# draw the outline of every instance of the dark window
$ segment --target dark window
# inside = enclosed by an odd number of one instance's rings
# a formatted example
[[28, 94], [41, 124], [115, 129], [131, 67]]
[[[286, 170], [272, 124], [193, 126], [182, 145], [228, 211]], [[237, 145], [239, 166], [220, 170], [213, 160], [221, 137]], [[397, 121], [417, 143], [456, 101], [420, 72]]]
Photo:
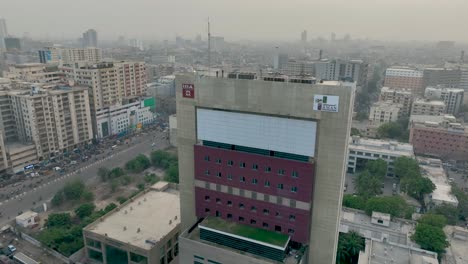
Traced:
[[228, 160], [227, 164], [229, 165], [227, 166], [233, 166], [233, 161], [232, 160]]
[[209, 208], [205, 208], [205, 212], [208, 213], [210, 212], [210, 209]]
[[228, 213], [227, 215], [227, 219], [232, 219], [232, 214]]
[[240, 168], [245, 168], [246, 165], [245, 162], [241, 162], [240, 164]]
[[221, 172], [217, 172], [217, 177], [221, 177], [222, 176]]
[[252, 164], [252, 168], [253, 170], [257, 170], [258, 169], [258, 165], [256, 164]]
[[377, 221], [379, 224], [383, 224], [383, 220], [379, 219]]
[[292, 171], [292, 177], [297, 178], [298, 176], [298, 172], [296, 171]]
[[258, 182], [258, 180], [254, 178], [253, 180], [252, 178], [252, 184], [257, 184]]
[[281, 218], [281, 216], [280, 212], [276, 212], [275, 215], [275, 216], [279, 218], [280, 216]]
[[221, 213], [218, 211], [216, 211], [215, 216], [217, 217], [221, 217]]
[[205, 156], [204, 159], [206, 161], [210, 161], [210, 156]]
[[229, 206], [232, 206], [232, 201], [227, 201], [227, 205]]
[[284, 187], [282, 183], [279, 183], [277, 186], [278, 189], [282, 190]]
[[269, 215], [269, 210], [268, 209], [264, 209], [263, 212], [263, 214], [268, 215]]
[[265, 185], [263, 186], [267, 187], [270, 187], [270, 183], [267, 179], [267, 181], [265, 181]]
[[218, 158], [217, 160], [216, 158], [216, 164], [221, 164], [222, 160]]
[[269, 223], [263, 222], [262, 226], [264, 227], [262, 228], [268, 228], [269, 225], [267, 224]]
[[267, 173], [271, 172], [271, 167], [265, 167], [265, 172], [269, 172]]
[[216, 198], [216, 202], [217, 204], [221, 204], [221, 199], [220, 198]]
[[240, 222], [244, 222], [245, 221], [244, 217], [241, 216], [238, 218]]
[[279, 175], [284, 175], [285, 174], [285, 170], [283, 169], [279, 169], [278, 172]]
[[210, 196], [205, 196], [205, 201], [210, 201]]
[[295, 215], [290, 215], [289, 218], [290, 221], [295, 221], [296, 219]]
[[228, 180], [232, 180], [232, 174], [228, 174], [227, 177]]
[[293, 186], [295, 187], [291, 187], [291, 192], [296, 193], [297, 193], [297, 189], [298, 191], [297, 187]]
[[280, 232], [281, 232], [281, 228], [282, 230], [281, 226], [275, 225], [275, 231]]
[[252, 219], [250, 220], [250, 224], [255, 225], [256, 224], [256, 220]]
[[258, 209], [254, 206], [251, 206], [251, 212], [256, 212], [257, 210]]
[[295, 230], [293, 229], [288, 229], [288, 233], [290, 234], [294, 234]]
[[244, 204], [242, 203], [240, 203], [239, 206], [240, 209], [244, 209]]
[[208, 169], [206, 170], [205, 171], [205, 175], [210, 175], [210, 171]]
[[243, 176], [240, 177], [240, 182], [245, 182], [245, 177]]

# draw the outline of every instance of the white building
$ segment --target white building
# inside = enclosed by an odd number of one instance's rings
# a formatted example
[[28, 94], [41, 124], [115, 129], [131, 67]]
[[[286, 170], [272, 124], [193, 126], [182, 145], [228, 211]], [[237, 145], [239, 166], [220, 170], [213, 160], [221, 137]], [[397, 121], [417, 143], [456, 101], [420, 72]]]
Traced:
[[412, 107], [411, 114], [412, 115], [428, 115], [437, 116], [442, 115], [445, 113], [445, 109], [446, 107], [444, 102], [439, 100], [430, 100], [418, 98], [419, 99], [414, 100]]
[[175, 97], [175, 76], [173, 75], [169, 75], [161, 77], [160, 77], [156, 82], [148, 83], [146, 92], [147, 96], [157, 97], [161, 96], [166, 97]]
[[445, 103], [446, 108], [445, 113], [456, 115], [458, 114], [461, 106], [462, 106], [464, 99], [464, 89], [449, 88], [438, 86], [436, 87], [426, 87], [424, 95], [426, 99], [441, 100]]
[[101, 138], [122, 133], [126, 133], [128, 131], [136, 128], [140, 128], [155, 121], [157, 115], [153, 111], [152, 106], [144, 104], [149, 100], [154, 102], [153, 98], [145, 100], [138, 100], [138, 101], [122, 105], [116, 105], [99, 109], [96, 112], [96, 133], [97, 138]]
[[454, 194], [452, 194], [451, 186], [448, 179], [444, 169], [442, 166], [442, 161], [439, 159], [433, 159], [429, 158], [417, 157], [421, 171], [423, 176], [431, 180], [437, 188], [431, 194], [425, 195], [424, 199], [428, 209], [437, 206], [444, 204], [448, 204], [457, 207], [458, 205], [458, 201]]
[[78, 62], [85, 62], [96, 63], [102, 61], [102, 50], [99, 48], [91, 47], [87, 47], [89, 48], [67, 48], [61, 49], [61, 59], [63, 64], [70, 64]]
[[376, 212], [374, 211], [373, 213], [372, 211], [371, 222], [373, 224], [388, 227], [390, 226], [391, 216], [392, 215], [384, 213]]
[[3, 50], [7, 49], [6, 48], [4, 40], [5, 36], [6, 38], [8, 34], [6, 24], [6, 20], [4, 18], [0, 17], [0, 51]]
[[401, 116], [408, 116], [410, 113], [413, 100], [413, 95], [410, 90], [402, 89], [396, 89], [387, 87], [383, 87], [382, 86], [379, 100], [382, 101], [390, 101], [393, 103], [397, 104], [401, 104], [402, 106], [399, 112]]
[[27, 211], [23, 213], [15, 218], [17, 224], [22, 227], [27, 228], [35, 225], [39, 223], [38, 213], [31, 211]]
[[394, 161], [399, 157], [403, 156], [410, 157], [414, 156], [412, 145], [408, 144], [391, 141], [361, 138], [358, 136], [353, 136], [350, 140], [348, 147], [348, 173], [354, 173], [364, 168], [367, 161], [372, 160], [381, 159], [387, 162], [388, 165], [387, 170], [387, 176], [394, 176]]
[[169, 136], [170, 144], [175, 147], [177, 147], [177, 117], [175, 114], [169, 116]]
[[312, 76], [314, 73], [314, 64], [313, 62], [303, 61], [296, 61], [290, 60], [282, 66], [281, 72], [287, 75], [308, 75]]
[[350, 80], [356, 82], [358, 86], [364, 86], [367, 84], [367, 80], [368, 64], [361, 60], [342, 60], [336, 59], [332, 60], [324, 59], [315, 63], [315, 77], [319, 80]]
[[8, 71], [4, 72], [4, 77], [13, 80], [15, 80], [36, 83], [55, 83], [59, 82], [63, 80], [62, 74], [57, 67], [53, 66], [49, 66], [39, 63], [26, 63], [24, 64], [17, 64], [9, 67]]
[[371, 106], [369, 116], [369, 120], [372, 125], [379, 125], [390, 122], [394, 122], [397, 121], [400, 115], [400, 111], [403, 106], [404, 105], [394, 103], [390, 101], [378, 101]]

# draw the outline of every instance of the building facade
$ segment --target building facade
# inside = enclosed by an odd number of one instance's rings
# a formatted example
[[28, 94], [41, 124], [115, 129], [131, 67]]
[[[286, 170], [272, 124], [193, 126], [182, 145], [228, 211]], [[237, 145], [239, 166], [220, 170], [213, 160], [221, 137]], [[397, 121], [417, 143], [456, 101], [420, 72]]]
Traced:
[[411, 108], [414, 96], [413, 95], [409, 90], [401, 89], [397, 89], [386, 87], [382, 87], [381, 90], [379, 101], [392, 102], [392, 103], [401, 105], [400, 111], [399, 112], [400, 116], [409, 116], [411, 112]]
[[455, 88], [448, 88], [439, 86], [437, 87], [426, 87], [424, 95], [426, 99], [441, 100], [445, 103], [445, 113], [455, 115], [459, 113], [460, 109], [463, 104], [464, 100], [464, 90]]
[[83, 39], [82, 37], [83, 42], [83, 46], [84, 48], [91, 47], [98, 47], [98, 36], [97, 31], [93, 29], [90, 29], [83, 33]]
[[61, 58], [63, 64], [72, 64], [78, 62], [82, 62], [97, 63], [102, 61], [102, 50], [99, 48], [93, 47], [89, 47], [87, 48], [65, 48], [60, 50]]
[[0, 50], [5, 50], [6, 48], [4, 40], [7, 37], [8, 33], [6, 24], [6, 20], [4, 18], [0, 17]]
[[325, 59], [315, 63], [315, 77], [320, 80], [347, 80], [357, 82], [357, 85], [362, 87], [367, 85], [368, 64], [361, 60], [329, 60]]
[[424, 87], [436, 86], [440, 85], [446, 87], [459, 87], [460, 84], [461, 72], [459, 69], [437, 68], [425, 68], [423, 71], [423, 77]]
[[424, 93], [423, 88], [424, 83], [423, 80], [423, 71], [414, 69], [404, 68], [388, 68], [385, 73], [384, 86], [392, 88], [408, 89], [415, 95], [421, 95]]
[[308, 75], [313, 76], [314, 72], [314, 65], [312, 62], [304, 61], [293, 61], [291, 60], [284, 64], [282, 66], [281, 72], [287, 75], [294, 75], [298, 76], [303, 75]]
[[354, 173], [364, 169], [367, 161], [381, 159], [387, 162], [387, 176], [394, 177], [394, 161], [399, 157], [405, 156], [410, 158], [414, 157], [413, 148], [410, 144], [401, 143], [392, 141], [381, 140], [361, 138], [358, 136], [353, 136], [350, 140], [348, 150], [349, 150], [348, 159], [348, 173]]
[[146, 88], [147, 82], [146, 71], [146, 67], [144, 62], [120, 62], [116, 64], [118, 71], [121, 92], [123, 97], [130, 97], [141, 96], [146, 94]]
[[390, 122], [394, 122], [397, 121], [400, 116], [400, 112], [403, 105], [401, 104], [396, 104], [390, 101], [378, 101], [371, 106], [369, 116], [369, 120], [372, 125], [379, 125]]
[[[180, 239], [181, 249], [181, 263], [217, 263], [284, 263], [288, 246], [299, 248], [304, 245], [308, 249], [303, 257], [306, 263], [335, 263], [338, 230], [348, 142], [350, 130], [355, 89], [355, 83], [325, 82], [319, 85], [274, 81], [202, 77], [191, 75], [177, 75], [176, 80], [177, 118], [182, 224], [184, 232]], [[248, 233], [268, 233], [263, 237], [250, 237], [240, 230], [252, 230]], [[276, 237], [279, 241], [272, 241], [268, 238]]]
[[411, 115], [425, 115], [436, 116], [443, 115], [445, 112], [446, 107], [444, 102], [439, 100], [432, 100], [418, 98], [418, 99], [414, 100], [411, 110]]
[[56, 66], [49, 66], [39, 63], [26, 63], [24, 64], [17, 64], [9, 67], [8, 71], [4, 72], [4, 76], [9, 79], [14, 80], [36, 83], [57, 83], [63, 80], [63, 75]]

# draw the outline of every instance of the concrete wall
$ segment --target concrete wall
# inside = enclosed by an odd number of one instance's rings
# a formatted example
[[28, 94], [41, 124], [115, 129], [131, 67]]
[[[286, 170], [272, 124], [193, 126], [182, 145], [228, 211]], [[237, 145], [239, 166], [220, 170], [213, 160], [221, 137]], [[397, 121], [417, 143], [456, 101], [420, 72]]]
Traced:
[[[244, 112], [250, 112], [287, 117], [291, 116], [318, 121], [318, 130], [316, 152], [315, 183], [313, 193], [312, 218], [310, 232], [310, 245], [309, 264], [335, 263], [341, 205], [344, 181], [348, 140], [350, 132], [355, 85], [314, 85], [216, 78], [208, 78], [189, 75], [178, 75], [176, 79], [176, 87], [178, 130], [178, 142], [182, 231], [188, 228], [197, 222], [195, 206], [194, 146], [197, 142], [196, 133], [196, 107], [216, 108]], [[335, 95], [340, 97], [338, 113], [314, 111], [313, 107], [314, 95]], [[194, 99], [182, 97], [182, 84], [195, 84]]]

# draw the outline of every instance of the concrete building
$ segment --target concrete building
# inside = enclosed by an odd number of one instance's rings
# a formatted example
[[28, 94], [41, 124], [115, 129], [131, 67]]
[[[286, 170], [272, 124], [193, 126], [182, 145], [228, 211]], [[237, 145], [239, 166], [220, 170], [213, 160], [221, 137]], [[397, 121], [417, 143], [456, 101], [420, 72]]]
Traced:
[[381, 159], [387, 162], [387, 176], [393, 177], [394, 161], [399, 157], [414, 157], [413, 148], [412, 144], [401, 143], [393, 141], [382, 140], [361, 138], [358, 136], [354, 136], [349, 140], [348, 155], [348, 162], [347, 169], [349, 173], [354, 173], [363, 169], [368, 161], [371, 160]]
[[315, 77], [319, 80], [345, 80], [357, 82], [357, 86], [365, 87], [367, 84], [368, 64], [361, 60], [344, 60], [334, 59], [332, 60], [324, 59], [315, 63]]
[[82, 37], [83, 42], [83, 46], [84, 48], [91, 47], [98, 47], [98, 38], [97, 31], [93, 29], [90, 29], [83, 33], [83, 39]]
[[435, 68], [425, 68], [423, 71], [423, 87], [443, 85], [442, 86], [446, 87], [459, 87], [460, 84], [461, 72], [459, 69], [436, 68]]
[[177, 147], [177, 119], [176, 115], [170, 115], [169, 118], [169, 136], [170, 144], [175, 147]]
[[423, 88], [424, 83], [423, 80], [423, 71], [414, 69], [406, 68], [401, 68], [394, 67], [386, 69], [385, 75], [384, 86], [392, 88], [403, 89], [408, 89], [415, 95], [421, 95], [424, 93]]
[[[348, 140], [350, 131], [355, 88], [355, 83], [333, 81], [316, 84], [298, 83], [252, 79], [213, 78], [188, 75], [176, 75], [177, 124], [182, 223], [183, 232], [180, 238], [181, 263], [257, 263], [297, 263], [296, 254], [302, 263], [335, 263]], [[303, 256], [299, 248], [306, 249]], [[231, 76], [237, 78], [237, 73]]]
[[15, 220], [17, 225], [18, 225], [24, 228], [28, 228], [39, 224], [39, 220], [38, 213], [31, 211], [26, 211], [20, 215], [16, 216]]
[[38, 50], [38, 54], [40, 63], [45, 63], [43, 64], [52, 63], [57, 64], [60, 62], [61, 58], [61, 48], [57, 47], [45, 47], [42, 49]]
[[118, 70], [118, 73], [121, 93], [123, 97], [129, 98], [130, 97], [138, 97], [146, 94], [146, 89], [147, 81], [145, 63], [143, 62], [126, 62], [122, 61], [114, 64]]
[[403, 105], [401, 104], [396, 104], [390, 101], [378, 101], [371, 106], [369, 116], [369, 120], [371, 124], [372, 125], [376, 125], [378, 126], [385, 123], [397, 121], [400, 116], [400, 111], [403, 107]]
[[180, 204], [179, 193], [174, 186], [170, 187], [168, 183], [158, 182], [149, 189], [131, 199], [89, 225], [83, 229], [86, 257], [94, 263], [112, 264], [117, 263], [122, 264], [137, 263], [160, 264], [169, 264], [178, 263], [180, 224]]
[[19, 38], [9, 36], [11, 37], [5, 37], [4, 39], [5, 47], [8, 53], [9, 52], [17, 52], [21, 51], [22, 47], [22, 40]]
[[79, 62], [97, 63], [102, 61], [103, 57], [102, 56], [102, 51], [100, 48], [92, 47], [89, 47], [85, 48], [64, 48], [60, 50], [60, 56], [63, 64], [71, 64]]
[[417, 158], [423, 176], [431, 180], [436, 187], [434, 191], [430, 194], [425, 195], [424, 200], [426, 205], [428, 209], [445, 204], [447, 204], [456, 207], [458, 206], [458, 201], [456, 197], [452, 192], [452, 189], [447, 176], [443, 167], [442, 166], [442, 161], [439, 159], [435, 159], [420, 157]]
[[377, 225], [388, 227], [390, 226], [391, 216], [392, 215], [384, 213], [376, 212], [372, 212], [371, 221], [372, 224]]
[[443, 115], [445, 112], [446, 107], [444, 102], [439, 100], [431, 100], [418, 98], [414, 100], [411, 110], [411, 115], [429, 115], [436, 116]]
[[414, 97], [410, 90], [402, 89], [398, 89], [386, 87], [382, 87], [381, 90], [379, 101], [390, 102], [401, 105], [400, 111], [399, 112], [400, 116], [409, 116], [411, 111], [412, 102]]
[[144, 126], [153, 123], [156, 118], [154, 98], [148, 98], [121, 105], [114, 105], [98, 109], [96, 112], [95, 136], [99, 138], [126, 133], [130, 131]]
[[382, 264], [386, 263], [401, 264], [438, 264], [437, 253], [406, 245], [389, 242], [370, 239], [366, 239], [365, 251], [359, 251], [359, 257], [358, 264]]
[[27, 63], [25, 64], [17, 64], [9, 67], [8, 71], [4, 72], [4, 77], [14, 80], [29, 82], [34, 83], [57, 83], [63, 80], [63, 75], [56, 66], [49, 66], [39, 63]]
[[161, 77], [155, 82], [149, 83], [147, 84], [146, 95], [149, 96], [156, 97], [154, 98], [161, 97], [175, 97], [175, 76], [173, 75], [168, 75], [166, 76]]
[[297, 75], [295, 76], [306, 75], [313, 76], [315, 67], [313, 62], [305, 61], [295, 61], [291, 60], [284, 64], [282, 66], [281, 72], [285, 74], [286, 75]]
[[412, 123], [411, 125], [409, 142], [413, 145], [415, 154], [422, 155], [431, 156], [443, 159], [468, 160], [468, 129], [460, 123], [456, 123], [455, 118], [449, 116], [444, 118], [441, 123], [427, 121], [423, 123]]
[[281, 54], [275, 54], [274, 58], [273, 59], [273, 67], [275, 70], [279, 70], [283, 68], [283, 66], [287, 64], [289, 61], [288, 55], [287, 54], [283, 54], [279, 53]]
[[464, 90], [455, 88], [449, 88], [439, 86], [435, 87], [426, 87], [424, 97], [427, 99], [438, 100], [442, 100], [445, 104], [446, 108], [445, 113], [456, 115], [459, 113], [460, 109], [463, 104], [464, 100]]
[[6, 20], [4, 18], [0, 17], [0, 51], [5, 50], [6, 50], [6, 48], [4, 40], [8, 35], [7, 27], [6, 24]]
[[31, 165], [38, 163], [38, 158], [36, 146], [34, 143], [20, 142], [17, 141], [13, 142], [5, 142], [4, 147], [5, 145], [6, 158], [7, 164], [6, 168], [10, 170], [14, 173], [31, 170]]

